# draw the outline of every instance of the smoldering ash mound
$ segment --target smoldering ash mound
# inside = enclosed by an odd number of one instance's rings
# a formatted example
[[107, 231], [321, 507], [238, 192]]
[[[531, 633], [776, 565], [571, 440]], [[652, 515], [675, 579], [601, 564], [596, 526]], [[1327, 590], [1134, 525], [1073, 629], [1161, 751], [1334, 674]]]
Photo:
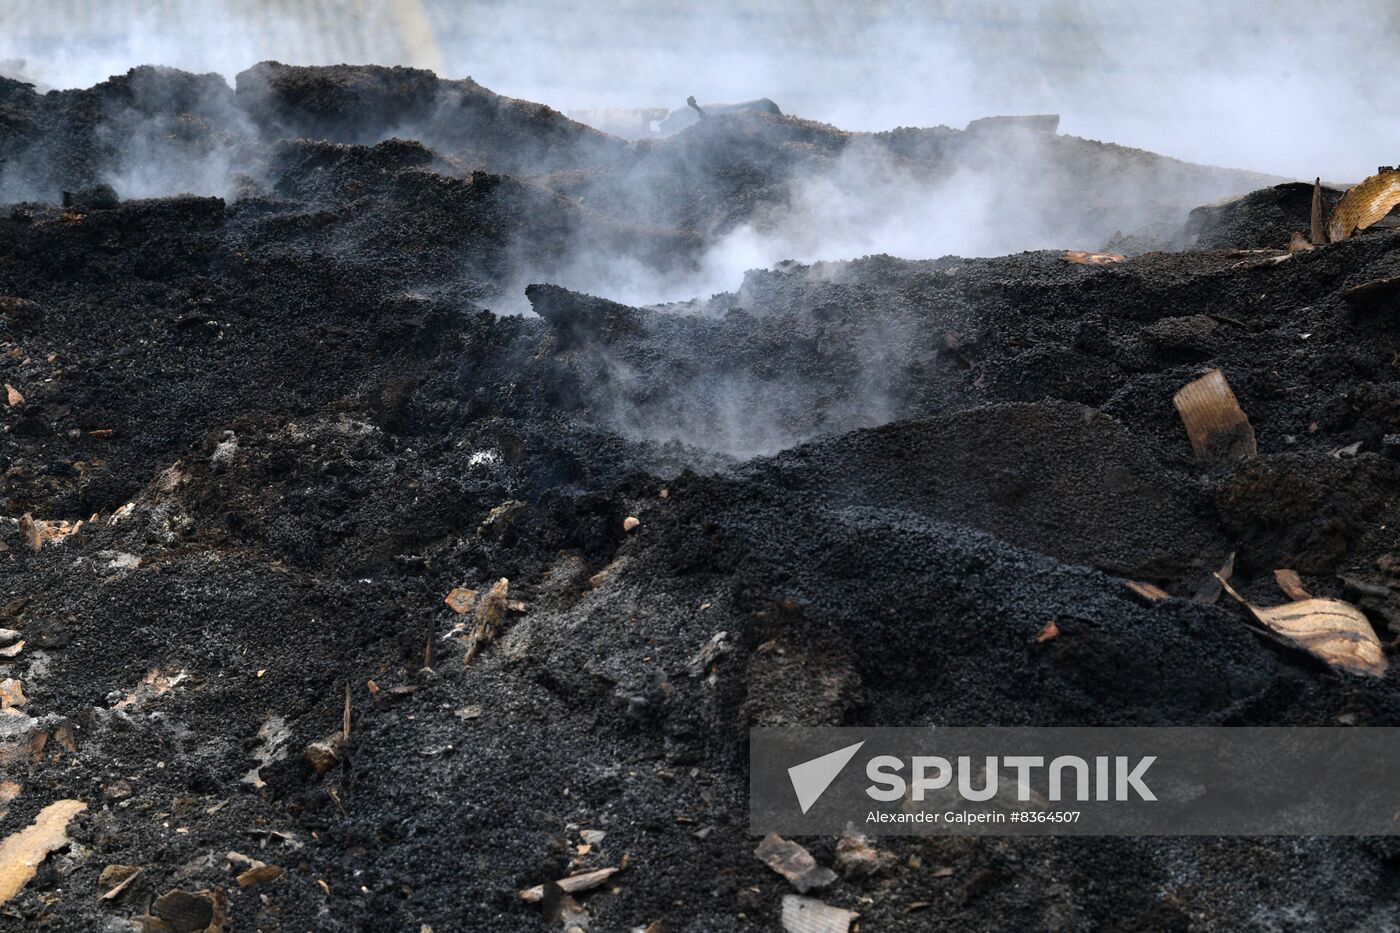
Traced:
[[[773, 930], [792, 886], [755, 857], [747, 828], [747, 730], [762, 725], [1400, 725], [1395, 676], [1359, 676], [1258, 632], [1214, 582], [1218, 570], [1252, 603], [1280, 604], [1274, 571], [1295, 570], [1309, 593], [1359, 606], [1387, 649], [1400, 630], [1400, 239], [1384, 221], [1342, 242], [1283, 252], [1310, 225], [1311, 189], [1057, 134], [1041, 120], [855, 134], [770, 111], [712, 115], [670, 139], [627, 143], [486, 88], [409, 69], [264, 65], [224, 80], [146, 67], [86, 90], [45, 93], [0, 80], [0, 380], [6, 385], [0, 523], [0, 837], [20, 832], [62, 800], [63, 836], [0, 911], [16, 928], [93, 929], [717, 930]], [[888, 839], [863, 869], [838, 838], [801, 839], [820, 863], [844, 869], [818, 896], [860, 914], [861, 929], [1379, 928], [1400, 909], [1400, 846], [1382, 839]], [[1172, 398], [1212, 369], [1225, 377], [1253, 433], [1194, 450]], [[898, 259], [876, 253], [898, 227], [906, 255], [1045, 248], [998, 258]], [[743, 274], [753, 243], [799, 254]], [[592, 888], [563, 897], [551, 882], [603, 869]]]

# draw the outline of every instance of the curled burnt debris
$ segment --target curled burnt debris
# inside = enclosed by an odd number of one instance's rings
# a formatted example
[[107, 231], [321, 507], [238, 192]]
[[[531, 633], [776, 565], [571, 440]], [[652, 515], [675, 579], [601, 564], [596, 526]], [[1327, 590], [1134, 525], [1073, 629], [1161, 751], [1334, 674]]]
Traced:
[[[857, 135], [767, 110], [715, 113], [669, 139], [624, 143], [535, 105], [406, 68], [293, 68], [264, 63], [236, 82], [145, 67], [88, 90], [47, 93], [0, 78], [0, 381], [8, 386], [0, 445], [0, 838], [42, 839], [43, 862], [0, 906], [5, 922], [63, 929], [422, 929], [769, 930], [785, 920], [869, 929], [1379, 927], [1399, 909], [1400, 846], [1384, 839], [778, 839], [824, 882], [803, 897], [746, 834], [747, 730], [754, 725], [1400, 725], [1400, 691], [1383, 663], [1400, 629], [1400, 237], [1381, 221], [1340, 241], [1287, 253], [1292, 234], [1311, 231], [1313, 187], [1197, 166], [1009, 122]], [[847, 168], [852, 152], [930, 179], [980, 177], [986, 211], [933, 202], [963, 224], [1056, 225], [1057, 249], [995, 258], [781, 263], [684, 304], [638, 307], [560, 286], [586, 250], [662, 276], [684, 274], [736, 225], [771, 223], [805, 178]], [[1276, 574], [1305, 599], [1345, 601], [1378, 638], [1360, 674], [1257, 625], [1220, 584], [1284, 631]], [[1228, 423], [1253, 433], [1223, 456], [1198, 456], [1172, 398], [1215, 369], [1235, 399]], [[526, 296], [537, 314], [501, 315], [495, 302]]]

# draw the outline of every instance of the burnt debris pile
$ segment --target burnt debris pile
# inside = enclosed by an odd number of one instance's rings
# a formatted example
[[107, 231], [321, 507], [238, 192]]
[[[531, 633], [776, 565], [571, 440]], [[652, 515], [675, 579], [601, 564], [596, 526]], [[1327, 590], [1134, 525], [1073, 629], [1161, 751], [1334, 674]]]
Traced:
[[[1400, 622], [1400, 238], [1382, 220], [1339, 242], [1307, 243], [1314, 189], [1056, 134], [1046, 120], [855, 134], [767, 110], [712, 115], [668, 139], [621, 142], [537, 105], [415, 70], [262, 64], [235, 83], [146, 67], [87, 90], [47, 93], [0, 78], [0, 502], [0, 839], [31, 827], [47, 847], [0, 915], [64, 929], [556, 929], [773, 930], [793, 886], [755, 857], [746, 829], [747, 729], [762, 725], [1399, 725], [1400, 691], [1383, 666]], [[872, 929], [1186, 928], [1312, 916], [1358, 929], [1394, 915], [1399, 848], [1380, 840], [912, 840], [889, 837], [863, 862], [859, 840], [803, 840], [826, 872], [813, 895]], [[570, 289], [593, 273], [685, 280], [737, 231], [763, 232], [864, 186], [901, 193], [943, 231], [1000, 230], [1051, 249], [995, 258], [864, 259], [768, 264], [690, 301], [639, 305], [621, 293]], [[1374, 657], [1359, 666], [1275, 636], [1222, 593], [1218, 574], [1256, 608], [1306, 593], [1358, 607], [1374, 630]], [[1329, 213], [1343, 191], [1321, 185]]]

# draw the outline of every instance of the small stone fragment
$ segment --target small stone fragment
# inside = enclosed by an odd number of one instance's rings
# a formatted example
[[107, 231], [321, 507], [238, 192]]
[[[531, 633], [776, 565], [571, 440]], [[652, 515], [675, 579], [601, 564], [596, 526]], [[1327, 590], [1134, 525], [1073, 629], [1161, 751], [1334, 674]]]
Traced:
[[732, 647], [728, 642], [728, 631], [720, 631], [710, 638], [700, 650], [686, 662], [687, 672], [693, 677], [699, 677], [706, 673], [721, 656], [731, 651]]
[[853, 879], [869, 877], [879, 871], [890, 860], [884, 857], [872, 846], [864, 835], [856, 833], [846, 833], [836, 846], [835, 865], [836, 869], [844, 878]]
[[109, 889], [99, 898], [104, 901], [115, 900], [128, 890], [143, 873], [143, 869], [137, 866], [113, 864], [105, 867], [99, 877], [99, 885]]
[[450, 591], [444, 599], [445, 604], [456, 613], [461, 614], [465, 613], [470, 609], [478, 594], [476, 590], [462, 587], [458, 587]]
[[129, 782], [123, 779], [118, 779], [108, 784], [104, 785], [102, 789], [104, 797], [110, 800], [118, 800], [130, 797], [133, 792], [133, 788]]
[[771, 869], [785, 878], [802, 894], [811, 890], [826, 887], [836, 880], [837, 874], [830, 869], [817, 865], [814, 857], [801, 845], [771, 833], [764, 837], [754, 851], [754, 855]]
[[199, 933], [213, 928], [217, 929], [224, 924], [227, 912], [225, 900], [218, 892], [201, 891], [193, 893], [178, 889], [167, 893], [155, 901], [152, 909], [156, 917], [165, 922], [167, 929], [173, 933]]
[[308, 744], [304, 750], [304, 757], [310, 763], [317, 774], [321, 774], [331, 769], [340, 759], [340, 754], [344, 744], [344, 734], [338, 731], [322, 739]]
[[15, 678], [4, 678], [0, 683], [0, 711], [5, 711], [15, 707], [22, 706], [26, 701], [21, 682]]
[[476, 604], [474, 615], [474, 626], [468, 637], [468, 647], [464, 660], [464, 664], [471, 664], [485, 646], [495, 639], [498, 634], [506, 612], [509, 580], [503, 577], [499, 579], [485, 595]]
[[499, 539], [526, 508], [526, 504], [518, 500], [509, 500], [493, 508], [478, 526], [476, 531], [477, 537]]

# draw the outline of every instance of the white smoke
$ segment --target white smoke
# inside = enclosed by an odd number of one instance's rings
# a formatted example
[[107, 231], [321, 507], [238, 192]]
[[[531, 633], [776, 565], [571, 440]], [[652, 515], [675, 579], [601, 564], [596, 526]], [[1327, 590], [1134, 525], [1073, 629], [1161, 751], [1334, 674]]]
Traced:
[[841, 3], [830, 0], [776, 0], [772, 2], [664, 0], [644, 5], [603, 5], [574, 0], [529, 4], [427, 0], [408, 2], [328, 0], [292, 5], [254, 0], [175, 0], [158, 4], [127, 0], [11, 0], [0, 6], [0, 59], [27, 59], [26, 75], [54, 87], [87, 86], [137, 64], [155, 63], [231, 76], [263, 58], [298, 64], [350, 62], [427, 66], [453, 78], [470, 75], [494, 90], [561, 108], [680, 106], [689, 93], [707, 101], [770, 96], [788, 111], [854, 129], [882, 129], [898, 125], [956, 125], [990, 113], [1059, 112], [1066, 132], [1138, 146], [1196, 161], [1306, 178], [1360, 179], [1380, 163], [1400, 160], [1400, 125], [1391, 119], [1392, 91], [1381, 75], [1400, 49], [1400, 9], [1385, 0], [1177, 0], [1050, 0]]

